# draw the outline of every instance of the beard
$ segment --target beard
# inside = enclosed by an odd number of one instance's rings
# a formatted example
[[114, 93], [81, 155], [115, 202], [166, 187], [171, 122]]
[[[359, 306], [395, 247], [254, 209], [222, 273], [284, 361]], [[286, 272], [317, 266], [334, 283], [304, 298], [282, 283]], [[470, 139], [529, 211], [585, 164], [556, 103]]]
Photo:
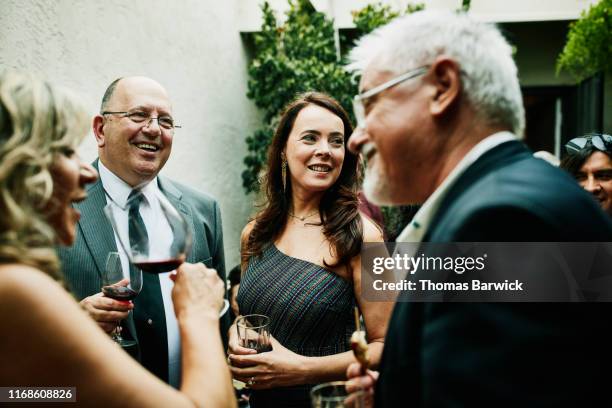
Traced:
[[388, 182], [388, 178], [383, 176], [378, 172], [371, 168], [366, 170], [366, 172], [363, 184], [363, 191], [369, 201], [376, 205], [393, 205], [391, 190], [391, 188]]

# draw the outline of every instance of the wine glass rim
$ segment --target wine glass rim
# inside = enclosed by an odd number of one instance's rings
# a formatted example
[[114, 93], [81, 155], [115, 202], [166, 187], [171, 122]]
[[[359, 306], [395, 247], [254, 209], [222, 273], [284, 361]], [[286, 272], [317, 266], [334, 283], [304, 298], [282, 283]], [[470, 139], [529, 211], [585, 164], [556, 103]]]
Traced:
[[[310, 392], [311, 398], [314, 398], [316, 393], [320, 390], [326, 388], [330, 387], [345, 386], [348, 381], [343, 381], [333, 381], [319, 384], [313, 387]], [[323, 399], [327, 402], [343, 402], [349, 395], [353, 395], [360, 396], [365, 394], [363, 390], [359, 390], [352, 393], [340, 396], [322, 396], [318, 397]]]
[[[268, 316], [260, 314], [250, 314], [246, 315], [240, 316], [236, 322], [236, 325], [243, 328], [254, 329], [258, 329], [263, 328], [269, 325], [270, 319]], [[252, 317], [258, 318], [262, 318], [266, 322], [265, 323], [258, 325], [247, 325], [242, 322], [247, 321], [247, 318], [254, 318]]]

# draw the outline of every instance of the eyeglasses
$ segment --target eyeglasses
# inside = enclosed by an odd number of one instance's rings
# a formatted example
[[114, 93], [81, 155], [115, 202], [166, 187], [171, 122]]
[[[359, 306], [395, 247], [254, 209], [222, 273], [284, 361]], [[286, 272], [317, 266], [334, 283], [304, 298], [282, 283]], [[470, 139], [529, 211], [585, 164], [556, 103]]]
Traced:
[[353, 106], [354, 112], [357, 122], [357, 127], [364, 128], [365, 126], [365, 108], [363, 104], [363, 101], [374, 96], [383, 91], [410, 79], [412, 79], [425, 73], [430, 66], [423, 66], [412, 70], [411, 70], [392, 79], [363, 93], [356, 95], [353, 99]]
[[612, 136], [605, 134], [588, 135], [584, 137], [580, 137], [572, 139], [565, 145], [566, 151], [569, 154], [575, 154], [579, 152], [590, 144], [591, 145], [598, 150], [605, 152], [612, 153]]
[[139, 111], [129, 112], [125, 112], [105, 111], [101, 113], [102, 115], [113, 114], [120, 115], [129, 119], [133, 122], [139, 124], [143, 124], [143, 127], [146, 127], [150, 125], [152, 120], [157, 120], [159, 126], [164, 129], [169, 130], [173, 130], [176, 128], [181, 128], [181, 126], [175, 124], [173, 118], [169, 116], [152, 117], [147, 113]]

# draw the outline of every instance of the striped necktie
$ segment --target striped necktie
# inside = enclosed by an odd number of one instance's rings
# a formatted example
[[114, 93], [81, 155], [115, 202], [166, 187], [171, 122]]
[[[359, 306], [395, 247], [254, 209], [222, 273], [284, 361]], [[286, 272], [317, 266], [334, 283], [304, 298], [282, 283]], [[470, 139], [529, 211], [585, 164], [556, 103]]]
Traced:
[[[164, 381], [168, 383], [168, 352], [166, 322], [163, 301], [160, 284], [159, 275], [143, 272], [143, 286], [141, 292], [135, 299], [134, 318], [141, 354], [141, 362], [143, 366]], [[129, 208], [128, 223], [130, 246], [142, 253], [149, 254], [149, 245], [148, 233], [140, 212], [140, 207], [143, 197], [137, 190], [133, 190], [128, 198]], [[136, 268], [131, 263], [130, 268]]]

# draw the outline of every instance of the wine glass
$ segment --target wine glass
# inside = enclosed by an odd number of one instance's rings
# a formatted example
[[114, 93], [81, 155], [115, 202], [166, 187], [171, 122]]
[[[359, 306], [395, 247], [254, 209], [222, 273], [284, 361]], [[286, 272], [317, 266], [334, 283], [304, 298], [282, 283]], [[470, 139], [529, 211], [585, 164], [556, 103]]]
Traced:
[[[104, 190], [109, 202], [104, 209], [105, 214], [109, 220], [121, 245], [131, 262], [138, 269], [148, 273], [157, 274], [177, 269], [186, 259], [192, 245], [193, 239], [191, 230], [186, 220], [161, 191], [157, 190], [151, 193], [157, 198], [155, 205], [159, 204], [159, 211], [155, 211], [162, 216], [155, 218], [155, 224], [151, 226], [152, 231], [148, 231], [141, 216], [139, 207], [141, 202], [146, 199], [143, 193], [139, 188], [135, 188], [128, 198], [125, 206], [121, 206]], [[220, 317], [224, 315], [229, 308], [229, 302], [224, 298], [224, 304], [220, 312]], [[120, 229], [121, 221], [125, 224], [126, 220], [122, 217], [127, 213], [128, 229]], [[127, 237], [123, 232], [127, 232]], [[150, 239], [151, 235], [155, 239]]]
[[[116, 300], [125, 301], [131, 301], [136, 297], [142, 288], [142, 271], [137, 268], [130, 268], [129, 281], [127, 285], [118, 285], [118, 282], [124, 279], [124, 275], [119, 252], [109, 252], [107, 256], [103, 278], [102, 293], [106, 296]], [[123, 339], [120, 333], [122, 329], [120, 321], [112, 334], [112, 339], [124, 348], [136, 345], [136, 341]]]
[[258, 353], [272, 351], [272, 347], [270, 339], [270, 318], [264, 315], [252, 314], [248, 315], [242, 316], [236, 321], [236, 325], [239, 341], [242, 347], [254, 349]]
[[[174, 270], [184, 262], [191, 248], [192, 242], [192, 234], [187, 222], [180, 213], [158, 189], [154, 191], [160, 211], [156, 212], [162, 216], [155, 220], [156, 231], [165, 231], [171, 233], [154, 233], [154, 231], [148, 231], [141, 219], [138, 210], [139, 203], [145, 199], [143, 192], [136, 188], [128, 200], [125, 207], [121, 207], [111, 199], [104, 210], [119, 238], [120, 243], [130, 260], [135, 266], [145, 272], [157, 274]], [[113, 205], [128, 212], [128, 237], [121, 234], [118, 225], [117, 215], [113, 209]], [[131, 211], [134, 207], [138, 211]]]
[[364, 392], [361, 390], [353, 393], [349, 395], [346, 390], [346, 386], [347, 382], [343, 381], [336, 381], [316, 385], [318, 386], [313, 387], [310, 393], [311, 397], [311, 408], [340, 408], [345, 407], [360, 408], [364, 407], [365, 402], [364, 397]]

